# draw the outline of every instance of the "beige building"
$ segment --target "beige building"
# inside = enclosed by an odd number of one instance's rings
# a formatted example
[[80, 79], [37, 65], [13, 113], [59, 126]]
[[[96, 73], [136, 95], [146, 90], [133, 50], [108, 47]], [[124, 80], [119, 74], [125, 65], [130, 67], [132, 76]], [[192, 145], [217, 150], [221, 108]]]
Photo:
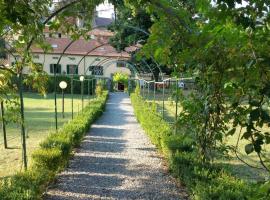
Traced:
[[[126, 62], [131, 58], [128, 52], [117, 52], [109, 43], [109, 38], [113, 36], [113, 33], [103, 28], [96, 28], [89, 32], [90, 40], [81, 39], [71, 42], [68, 36], [58, 32], [51, 32], [47, 27], [44, 31], [44, 35], [47, 41], [52, 46], [52, 50], [46, 53], [40, 48], [34, 47], [31, 49], [34, 55], [34, 62], [42, 65], [45, 72], [52, 76], [55, 70], [56, 74], [65, 74], [69, 75], [73, 74], [78, 75], [94, 75], [98, 77], [104, 77], [111, 78], [115, 72], [121, 72], [130, 75], [134, 73], [131, 66]], [[103, 26], [111, 21], [107, 19], [97, 18], [94, 26]], [[15, 58], [9, 54], [8, 58], [10, 66], [15, 62]], [[29, 73], [29, 69], [24, 69], [24, 73]]]

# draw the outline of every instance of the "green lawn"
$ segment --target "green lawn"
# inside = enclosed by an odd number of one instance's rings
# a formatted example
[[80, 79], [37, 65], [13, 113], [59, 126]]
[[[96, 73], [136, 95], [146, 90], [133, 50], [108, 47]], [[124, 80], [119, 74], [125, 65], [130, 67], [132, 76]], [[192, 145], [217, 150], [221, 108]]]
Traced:
[[[263, 180], [267, 175], [266, 171], [259, 170], [249, 167], [243, 163], [239, 160], [237, 158], [234, 153], [230, 152], [230, 158], [219, 159], [215, 162], [220, 163], [236, 176], [251, 181]], [[176, 105], [173, 98], [169, 94], [170, 91], [166, 91], [165, 96], [165, 101], [164, 105], [165, 108], [164, 117], [167, 122], [173, 125], [175, 121]], [[244, 147], [248, 142], [244, 140], [240, 140], [239, 145], [239, 156], [250, 164], [255, 166], [259, 166], [258, 159], [255, 153], [248, 155], [244, 152]], [[163, 94], [162, 96], [162, 91], [156, 91], [155, 101], [157, 104], [158, 113], [162, 114], [163, 101], [162, 100]], [[229, 145], [236, 145], [237, 139], [237, 135], [225, 138], [225, 143]], [[154, 101], [154, 94], [151, 90], [148, 97], [147, 92], [145, 92], [145, 98], [149, 101]], [[182, 112], [181, 111], [181, 105], [178, 105], [178, 113]], [[183, 92], [188, 93], [188, 90]], [[269, 128], [264, 129], [269, 131]]]
[[[55, 131], [54, 101], [54, 95], [50, 94], [45, 97], [37, 94], [29, 93], [24, 93], [25, 115], [25, 119], [27, 135], [27, 150], [28, 160], [31, 164], [30, 156], [33, 151], [37, 148], [40, 142], [47, 136], [50, 131]], [[8, 149], [4, 149], [2, 127], [0, 131], [0, 177], [11, 175], [20, 170], [22, 170], [22, 159], [21, 161], [22, 154], [21, 147], [20, 126], [16, 124], [8, 124], [7, 129]], [[65, 119], [62, 118], [62, 96], [58, 95], [57, 99], [58, 109], [58, 126], [59, 128], [72, 117], [71, 110], [71, 95], [65, 95]], [[81, 110], [81, 95], [75, 95], [74, 102], [74, 116], [76, 116], [79, 110]], [[88, 103], [89, 99], [87, 95], [84, 98], [84, 106]]]

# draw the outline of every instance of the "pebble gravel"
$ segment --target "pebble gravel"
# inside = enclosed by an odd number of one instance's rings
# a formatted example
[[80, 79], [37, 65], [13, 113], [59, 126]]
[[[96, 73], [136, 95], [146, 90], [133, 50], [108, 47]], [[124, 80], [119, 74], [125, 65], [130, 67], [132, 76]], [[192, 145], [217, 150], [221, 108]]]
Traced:
[[58, 175], [55, 184], [50, 186], [44, 197], [45, 200], [62, 200], [115, 199], [149, 199], [153, 200], [164, 199], [164, 200], [189, 199], [184, 187], [168, 174], [164, 161], [156, 149], [151, 143], [139, 124], [136, 120], [130, 100], [127, 94], [123, 93], [112, 93], [109, 98], [106, 109], [102, 117], [93, 124], [89, 132], [82, 143], [81, 147], [77, 150], [68, 167], [65, 171]]

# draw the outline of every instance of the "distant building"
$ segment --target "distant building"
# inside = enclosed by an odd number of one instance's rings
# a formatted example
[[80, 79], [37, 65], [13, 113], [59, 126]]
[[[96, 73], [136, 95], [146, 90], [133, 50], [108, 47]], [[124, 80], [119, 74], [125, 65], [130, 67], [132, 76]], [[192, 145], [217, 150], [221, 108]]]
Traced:
[[[100, 77], [104, 77], [111, 78], [115, 72], [121, 72], [132, 76], [132, 71], [126, 61], [130, 59], [129, 53], [125, 52], [117, 52], [117, 50], [109, 44], [109, 39], [115, 34], [105, 29], [107, 26], [113, 22], [114, 19], [108, 18], [94, 17], [93, 24], [94, 29], [89, 32], [90, 40], [86, 40], [82, 38], [73, 42], [66, 50], [66, 47], [72, 42], [68, 35], [63, 34], [60, 32], [52, 32], [46, 27], [44, 31], [44, 35], [47, 41], [52, 46], [52, 51], [46, 53], [40, 48], [36, 47], [32, 47], [31, 50], [34, 56], [34, 62], [42, 65], [45, 72], [46, 72], [50, 75], [54, 74], [54, 70], [58, 74], [63, 74], [94, 75]], [[12, 55], [8, 55], [9, 66], [15, 62], [15, 59]], [[29, 73], [29, 69], [25, 68], [23, 72], [25, 73]], [[69, 20], [74, 20], [74, 23], [83, 23], [70, 18]], [[58, 60], [62, 56], [60, 63], [57, 66]]]

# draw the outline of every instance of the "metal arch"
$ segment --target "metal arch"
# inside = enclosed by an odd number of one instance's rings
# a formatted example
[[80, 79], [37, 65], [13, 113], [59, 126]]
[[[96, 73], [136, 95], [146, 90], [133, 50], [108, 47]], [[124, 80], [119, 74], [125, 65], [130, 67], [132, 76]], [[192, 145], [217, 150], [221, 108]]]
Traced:
[[[139, 75], [137, 74], [139, 74], [138, 71], [134, 66], [135, 65], [131, 65], [133, 64], [127, 62], [127, 61], [122, 60], [122, 62], [125, 62], [129, 67], [125, 67], [135, 72], [135, 74]], [[112, 61], [107, 61], [105, 62], [105, 66], [111, 64], [111, 63], [115, 63], [117, 61], [115, 60], [110, 60]], [[130, 66], [132, 68], [129, 68]]]
[[142, 59], [142, 62], [146, 65], [153, 75], [154, 78], [154, 73], [150, 66], [148, 64], [145, 60], [146, 59]]
[[[114, 58], [107, 58], [105, 59], [104, 59], [97, 64], [98, 66], [104, 63], [106, 63], [106, 64], [104, 65], [109, 65], [107, 64], [113, 63], [119, 61], [119, 59], [115, 60]], [[126, 63], [127, 64], [129, 65], [127, 66], [131, 66], [133, 71], [136, 71], [134, 72], [138, 75], [139, 74], [137, 69], [135, 68], [137, 67], [133, 67], [135, 66], [131, 64], [124, 60], [121, 60], [121, 61]], [[111, 62], [109, 63], [106, 62]]]
[[98, 46], [97, 46], [89, 51], [88, 50], [87, 54], [84, 55], [80, 60], [77, 65], [77, 68], [79, 66], [83, 59], [87, 56], [93, 51], [105, 45], [110, 44], [108, 43], [104, 43], [102, 44]]
[[163, 72], [162, 71], [159, 64], [157, 63], [153, 57], [152, 55], [151, 58], [153, 60], [160, 72], [162, 80], [164, 80]]

